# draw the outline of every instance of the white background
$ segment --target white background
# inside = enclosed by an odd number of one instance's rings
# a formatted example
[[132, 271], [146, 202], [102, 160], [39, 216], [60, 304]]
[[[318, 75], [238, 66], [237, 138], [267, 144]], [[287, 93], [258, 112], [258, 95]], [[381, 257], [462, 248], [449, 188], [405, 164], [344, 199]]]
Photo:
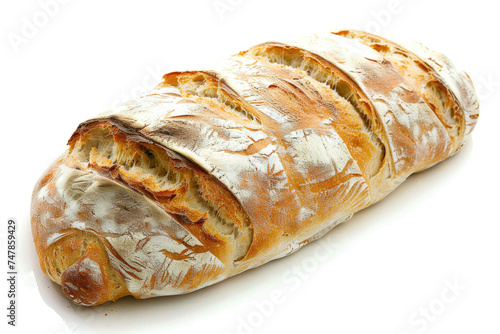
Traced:
[[[408, 0], [342, 1], [201, 0], [197, 1], [69, 1], [48, 7], [41, 4], [55, 2], [26, 0], [22, 1], [2, 1], [0, 10], [1, 38], [0, 86], [1, 94], [1, 178], [0, 318], [3, 333], [25, 333], [29, 330], [39, 333], [282, 333], [498, 333], [500, 329], [500, 250], [498, 152], [500, 72], [498, 34], [500, 30], [498, 11], [485, 0], [467, 1]], [[171, 71], [209, 67], [210, 61], [272, 39], [333, 30], [340, 27], [367, 29], [390, 38], [417, 40], [445, 54], [472, 77], [481, 100], [481, 114], [472, 138], [459, 154], [425, 172], [413, 176], [382, 202], [357, 214], [351, 221], [336, 228], [320, 241], [312, 243], [290, 257], [273, 262], [192, 294], [139, 301], [129, 297], [94, 308], [75, 307], [40, 271], [31, 238], [29, 215], [31, 190], [41, 173], [65, 148], [65, 143], [80, 122], [135, 96], [161, 80], [161, 74]], [[7, 326], [6, 245], [6, 226], [8, 218], [15, 218], [18, 226], [18, 327]]]

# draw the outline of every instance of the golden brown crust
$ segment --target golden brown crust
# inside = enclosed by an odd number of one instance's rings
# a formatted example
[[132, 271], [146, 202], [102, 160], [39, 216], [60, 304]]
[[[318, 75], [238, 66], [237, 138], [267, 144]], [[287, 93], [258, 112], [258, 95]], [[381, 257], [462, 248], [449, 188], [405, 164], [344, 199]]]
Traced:
[[[453, 143], [453, 152], [456, 152], [464, 141], [466, 136], [473, 128], [477, 119], [478, 109], [476, 102], [475, 93], [468, 92], [465, 81], [471, 81], [466, 74], [460, 74], [459, 70], [454, 67], [450, 73], [436, 70], [436, 66], [432, 66], [435, 61], [430, 56], [444, 57], [435, 53], [430, 52], [420, 45], [404, 47], [383, 37], [367, 32], [355, 30], [343, 30], [334, 33], [337, 35], [353, 39], [366, 45], [378, 52], [386, 59], [392, 63], [395, 68], [422, 97], [439, 119], [446, 129]], [[456, 90], [446, 84], [448, 74], [455, 74]], [[419, 55], [409, 49], [421, 49], [425, 51]], [[451, 62], [446, 65], [452, 67]]]
[[[408, 74], [401, 62], [388, 56], [384, 58], [375, 50], [340, 36], [325, 34], [288, 42], [268, 42], [228, 58], [223, 67], [215, 71], [192, 71], [168, 73], [158, 87], [137, 100], [81, 124], [69, 140], [70, 149], [44, 175], [35, 188], [32, 207], [32, 230], [41, 265], [47, 275], [62, 286], [69, 298], [82, 305], [95, 305], [127, 295], [143, 298], [189, 292], [288, 254], [322, 235], [360, 210], [380, 200], [410, 175], [445, 159], [460, 146], [468, 130], [458, 122], [459, 135], [454, 137], [441, 111], [450, 106], [447, 102], [437, 111], [429, 107], [431, 100], [441, 100], [440, 89], [418, 90], [415, 72]], [[472, 120], [467, 108], [461, 108], [462, 118]]]
[[[56, 172], [62, 162], [61, 158], [51, 166], [37, 184], [33, 195], [40, 194], [41, 188], [45, 189], [44, 194], [49, 200], [34, 197], [32, 202], [31, 217], [33, 236], [41, 267], [44, 273], [56, 283], [61, 284], [63, 292], [76, 303], [88, 306], [97, 305], [107, 301], [113, 301], [129, 294], [123, 279], [112, 267], [107, 254], [102, 243], [97, 236], [91, 233], [71, 228], [59, 228], [57, 221], [63, 214], [64, 204], [56, 202], [57, 198], [49, 193], [54, 192]], [[52, 234], [48, 231], [50, 223], [55, 223], [57, 230], [57, 234]], [[47, 236], [52, 236], [54, 240], [47, 240]]]

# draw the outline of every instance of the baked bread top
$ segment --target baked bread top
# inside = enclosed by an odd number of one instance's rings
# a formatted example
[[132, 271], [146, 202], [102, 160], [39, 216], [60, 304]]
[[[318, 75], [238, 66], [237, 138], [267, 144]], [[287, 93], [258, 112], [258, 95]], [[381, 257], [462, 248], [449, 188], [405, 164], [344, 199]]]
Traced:
[[222, 67], [213, 71], [170, 72], [154, 90], [119, 108], [82, 123], [69, 140], [69, 149], [44, 175], [35, 188], [32, 209], [33, 233], [42, 268], [49, 277], [63, 286], [63, 290], [74, 301], [87, 305], [95, 305], [130, 294], [138, 298], [189, 292], [288, 254], [322, 235], [360, 210], [382, 199], [410, 175], [438, 163], [458, 150], [474, 126], [478, 116], [478, 106], [471, 80], [444, 57], [417, 45], [410, 51], [394, 43], [363, 32], [344, 31], [301, 38], [290, 42], [268, 42], [227, 58]]

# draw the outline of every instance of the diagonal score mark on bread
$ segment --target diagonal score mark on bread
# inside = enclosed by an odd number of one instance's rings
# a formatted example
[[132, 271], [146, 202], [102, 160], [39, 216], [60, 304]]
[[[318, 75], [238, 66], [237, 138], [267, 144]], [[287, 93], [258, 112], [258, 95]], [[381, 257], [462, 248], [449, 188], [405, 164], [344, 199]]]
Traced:
[[[380, 138], [384, 136], [383, 134], [378, 134], [372, 124], [379, 121], [374, 114], [373, 107], [364, 95], [349, 78], [338, 69], [319, 57], [304, 50], [281, 44], [275, 43], [267, 43], [251, 48], [246, 54], [252, 55], [265, 59], [274, 64], [279, 64], [291, 69], [303, 78], [311, 80], [314, 87], [320, 91], [323, 90], [313, 82], [321, 84], [327, 87], [333, 96], [330, 96], [335, 104], [341, 103], [343, 99], [349, 105], [345, 105], [336, 107], [338, 111], [352, 110], [358, 115], [361, 122], [359, 129], [369, 137], [371, 142], [376, 148], [377, 152], [373, 155], [372, 160], [367, 168], [366, 175], [370, 178], [377, 174], [382, 166], [383, 161], [385, 157], [385, 145]], [[351, 111], [349, 117], [355, 117]], [[355, 159], [360, 162], [363, 159]], [[342, 130], [338, 129], [340, 135]], [[333, 125], [338, 124], [337, 120]]]
[[401, 75], [405, 77], [408, 81], [420, 94], [435, 113], [446, 129], [453, 143], [454, 151], [458, 150], [459, 145], [462, 141], [465, 134], [465, 122], [464, 111], [453, 92], [444, 85], [443, 81], [435, 71], [421, 59], [411, 52], [397, 44], [388, 40], [372, 34], [360, 31], [347, 30], [336, 32], [337, 35], [353, 39], [366, 45], [378, 52], [392, 63]]
[[178, 88], [183, 97], [191, 98], [195, 101], [206, 104], [210, 107], [219, 107], [230, 114], [248, 122], [250, 127], [257, 129], [261, 127], [262, 123], [256, 115], [256, 111], [243, 100], [222, 80], [218, 77], [216, 73], [212, 73], [200, 71], [193, 71], [189, 72], [174, 72], [165, 75], [162, 82], [159, 87], [170, 86]]
[[[248, 250], [252, 237], [252, 231], [246, 216], [237, 202], [231, 200], [230, 194], [222, 187], [203, 172], [184, 165], [176, 164], [174, 159], [170, 158], [165, 151], [150, 143], [142, 142], [134, 142], [116, 128], [106, 124], [93, 126], [94, 128], [85, 132], [71, 143], [70, 154], [82, 169], [91, 169], [108, 172], [111, 177], [122, 181], [126, 184], [152, 198], [168, 212], [189, 225], [201, 224], [201, 229], [214, 238], [230, 237], [236, 245], [234, 260], [242, 259]], [[230, 199], [220, 206], [216, 200], [224, 196]]]

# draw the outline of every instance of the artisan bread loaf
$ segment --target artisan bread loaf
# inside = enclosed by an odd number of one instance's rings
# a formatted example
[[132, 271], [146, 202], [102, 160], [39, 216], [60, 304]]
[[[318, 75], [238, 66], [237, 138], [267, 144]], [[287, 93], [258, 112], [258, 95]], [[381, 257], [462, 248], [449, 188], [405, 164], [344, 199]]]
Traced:
[[268, 42], [227, 58], [222, 66], [212, 71], [169, 72], [157, 87], [143, 96], [80, 124], [68, 142], [69, 148], [44, 174], [34, 189], [31, 216], [33, 236], [42, 270], [51, 279], [61, 285], [64, 293], [77, 304], [96, 305], [128, 295], [142, 298], [191, 292], [295, 251], [351, 217], [354, 213], [384, 198], [411, 174], [425, 169], [449, 157], [461, 147], [474, 127], [478, 114], [478, 102], [472, 83], [465, 73], [455, 68], [447, 58], [418, 44], [400, 45], [374, 35], [358, 31], [342, 31], [300, 38], [290, 42]]

